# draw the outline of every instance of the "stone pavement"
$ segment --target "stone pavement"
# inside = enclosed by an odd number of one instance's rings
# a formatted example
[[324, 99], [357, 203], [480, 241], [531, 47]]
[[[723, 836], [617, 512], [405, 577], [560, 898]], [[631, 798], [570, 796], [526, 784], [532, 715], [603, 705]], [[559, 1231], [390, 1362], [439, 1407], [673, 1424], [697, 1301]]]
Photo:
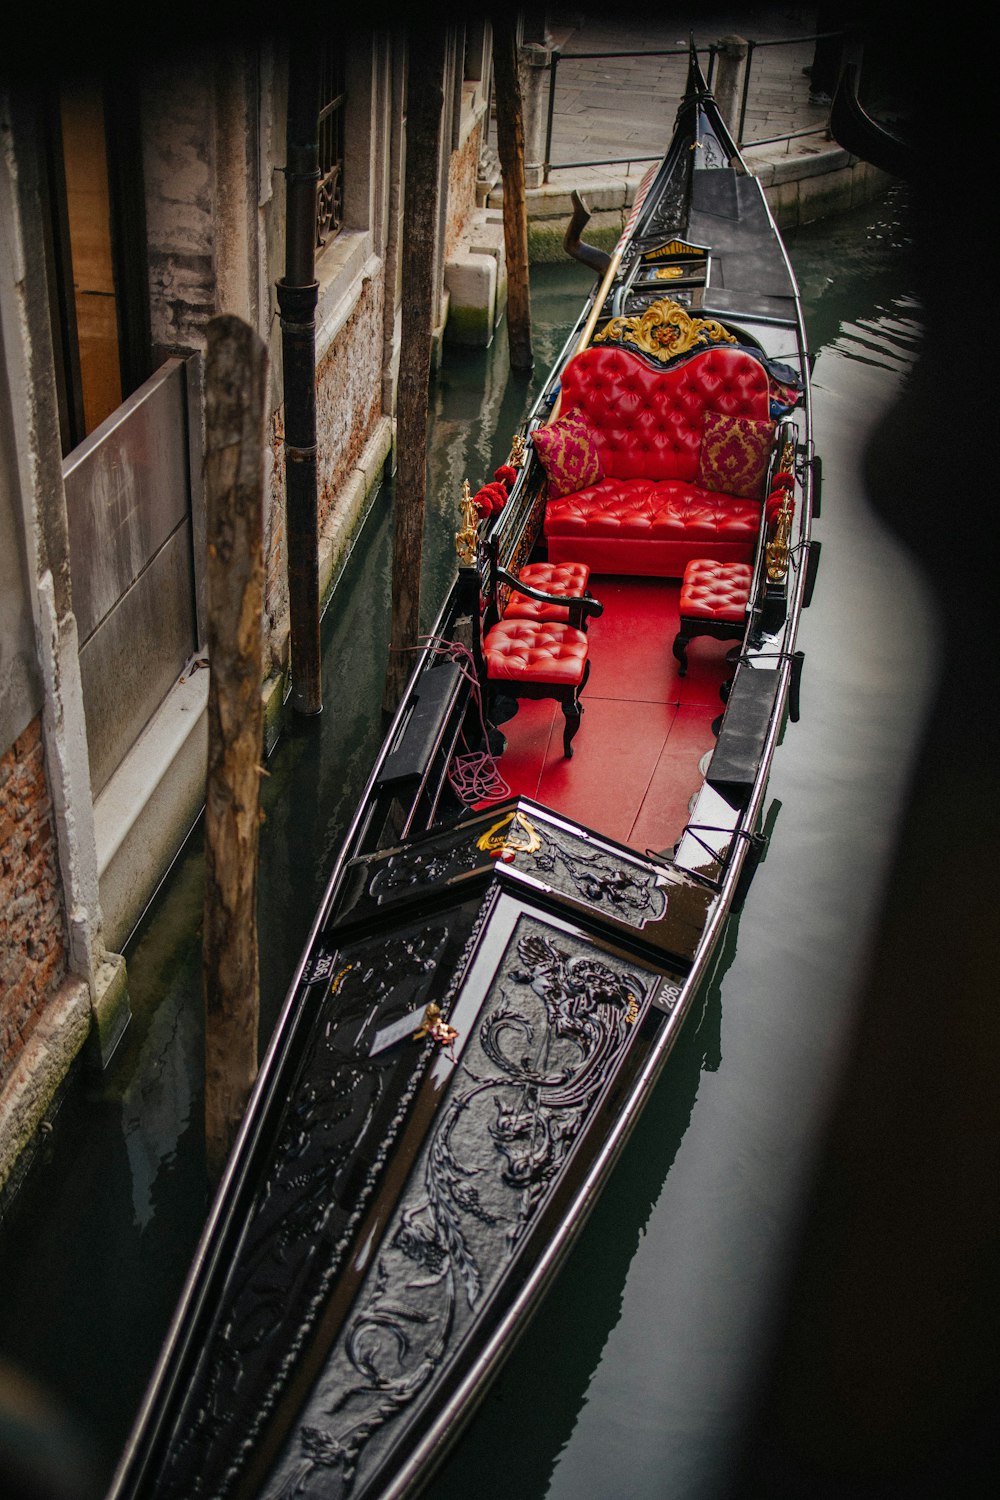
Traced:
[[[668, 143], [687, 72], [688, 24], [682, 15], [624, 14], [618, 18], [557, 10], [549, 15], [551, 42], [560, 54], [554, 105], [549, 181], [529, 168], [544, 159], [545, 119], [548, 103], [548, 51], [540, 50], [534, 105], [526, 98], [526, 153], [529, 187], [527, 191], [532, 261], [562, 258], [561, 238], [571, 211], [569, 193], [576, 188], [594, 214], [585, 236], [593, 244], [613, 245], [650, 158], [658, 159]], [[866, 201], [883, 191], [889, 179], [839, 148], [827, 132], [828, 106], [810, 102], [810, 81], [804, 72], [813, 58], [817, 5], [790, 4], [731, 10], [692, 6], [690, 28], [707, 74], [709, 45], [735, 35], [756, 44], [750, 55], [750, 85], [743, 131], [743, 155], [750, 169], [761, 179], [779, 227], [793, 226]], [[575, 54], [596, 52], [644, 54], [573, 60]], [[503, 201], [498, 183], [486, 201], [492, 207]]]
[[[557, 76], [552, 144], [552, 163], [615, 158], [634, 151], [636, 157], [659, 157], [667, 143], [686, 77], [688, 34], [675, 20], [656, 21], [653, 17], [610, 19], [577, 16], [561, 22], [557, 15], [551, 26], [552, 42], [561, 55]], [[802, 70], [812, 62], [816, 6], [800, 6], [779, 10], [747, 11], [737, 16], [707, 15], [694, 6], [693, 38], [708, 72], [707, 47], [731, 35], [763, 45], [753, 51], [744, 139], [747, 143], [799, 131], [817, 132], [792, 145], [783, 143], [770, 149], [780, 155], [809, 146], [813, 153], [829, 144], [825, 132], [828, 109], [809, 103], [810, 83]], [[674, 56], [626, 56], [572, 61], [573, 54], [588, 52], [652, 52], [673, 50]], [[577, 174], [554, 171], [551, 179], [564, 184]]]

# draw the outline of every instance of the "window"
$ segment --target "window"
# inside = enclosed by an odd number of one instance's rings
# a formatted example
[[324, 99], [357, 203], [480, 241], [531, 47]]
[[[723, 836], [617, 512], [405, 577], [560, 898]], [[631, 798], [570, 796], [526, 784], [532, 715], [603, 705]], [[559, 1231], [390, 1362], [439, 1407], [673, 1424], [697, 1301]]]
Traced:
[[343, 54], [327, 44], [322, 58], [318, 120], [318, 161], [320, 176], [317, 195], [317, 248], [322, 249], [339, 233], [343, 223], [343, 184], [345, 77]]
[[118, 78], [114, 82], [76, 81], [49, 96], [44, 116], [46, 196], [45, 246], [63, 454], [73, 450], [150, 374], [151, 361], [139, 112], [134, 89]]

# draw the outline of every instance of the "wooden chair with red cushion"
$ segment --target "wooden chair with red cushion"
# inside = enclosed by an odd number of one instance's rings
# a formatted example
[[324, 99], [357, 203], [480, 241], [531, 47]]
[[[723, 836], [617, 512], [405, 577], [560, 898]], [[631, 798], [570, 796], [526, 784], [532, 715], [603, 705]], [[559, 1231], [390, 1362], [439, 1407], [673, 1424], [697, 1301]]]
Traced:
[[590, 569], [586, 564], [574, 562], [553, 563], [540, 561], [525, 564], [515, 579], [501, 570], [500, 582], [508, 582], [510, 592], [503, 610], [503, 619], [517, 619], [568, 624], [586, 632], [589, 616], [601, 614], [603, 608], [588, 591]]
[[573, 755], [572, 742], [579, 728], [582, 712], [580, 695], [589, 675], [588, 640], [585, 632], [572, 626], [547, 621], [503, 618], [485, 633], [481, 647], [487, 685], [487, 719], [494, 725], [505, 717], [498, 709], [503, 698], [522, 699], [555, 699], [561, 706], [565, 721], [563, 740], [564, 755], [568, 758]]

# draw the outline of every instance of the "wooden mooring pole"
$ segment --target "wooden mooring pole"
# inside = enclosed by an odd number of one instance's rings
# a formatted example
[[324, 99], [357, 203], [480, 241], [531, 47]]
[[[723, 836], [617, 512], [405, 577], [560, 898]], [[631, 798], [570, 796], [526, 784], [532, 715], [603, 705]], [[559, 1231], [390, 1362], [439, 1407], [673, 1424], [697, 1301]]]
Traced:
[[525, 179], [525, 143], [522, 95], [518, 71], [516, 12], [501, 11], [493, 20], [494, 87], [496, 107], [497, 144], [503, 183], [503, 220], [508, 284], [507, 315], [510, 366], [515, 370], [530, 371], [533, 366], [529, 286], [528, 231]]
[[408, 39], [407, 106], [403, 238], [401, 353], [397, 405], [397, 470], [394, 491], [394, 537], [391, 634], [383, 706], [387, 715], [396, 711], [413, 664], [412, 650], [418, 640], [422, 548], [425, 508], [429, 390], [435, 302], [435, 254], [439, 224], [440, 164], [446, 37], [443, 26], [432, 24], [426, 28], [412, 27]]
[[211, 1185], [219, 1180], [257, 1072], [259, 976], [256, 911], [263, 734], [263, 546], [264, 430], [268, 354], [258, 335], [237, 317], [214, 318], [207, 329], [205, 498], [207, 514], [207, 641], [210, 669], [208, 705], [208, 763], [206, 788], [203, 971], [205, 1010], [205, 1118], [207, 1170]]

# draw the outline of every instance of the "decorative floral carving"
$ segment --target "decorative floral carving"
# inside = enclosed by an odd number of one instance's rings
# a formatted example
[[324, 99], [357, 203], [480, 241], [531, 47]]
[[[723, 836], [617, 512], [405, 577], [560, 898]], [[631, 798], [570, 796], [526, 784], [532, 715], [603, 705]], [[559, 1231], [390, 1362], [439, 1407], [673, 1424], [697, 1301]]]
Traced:
[[460, 1346], [530, 1230], [558, 1179], [650, 1000], [650, 977], [611, 957], [596, 957], [591, 944], [563, 935], [536, 918], [519, 919], [444, 1102], [357, 1300], [355, 1313], [340, 1334], [307, 1406], [299, 1432], [283, 1454], [263, 1496], [346, 1498], [394, 1441], [392, 1420], [418, 1399], [435, 1373]]
[[678, 234], [686, 223], [689, 192], [688, 182], [690, 171], [690, 162], [686, 171], [673, 173], [665, 185], [659, 198], [642, 227], [643, 236], [652, 235], [661, 236]]
[[661, 298], [639, 315], [619, 317], [611, 320], [600, 333], [594, 336], [594, 342], [617, 342], [631, 345], [661, 361], [665, 362], [698, 346], [721, 343], [735, 345], [738, 340], [717, 321], [693, 317], [671, 299]]
[[653, 868], [648, 864], [590, 844], [566, 832], [552, 828], [547, 830], [547, 842], [531, 861], [531, 868], [555, 888], [577, 896], [591, 906], [641, 929], [647, 921], [660, 919], [666, 912], [667, 898], [663, 883]]

